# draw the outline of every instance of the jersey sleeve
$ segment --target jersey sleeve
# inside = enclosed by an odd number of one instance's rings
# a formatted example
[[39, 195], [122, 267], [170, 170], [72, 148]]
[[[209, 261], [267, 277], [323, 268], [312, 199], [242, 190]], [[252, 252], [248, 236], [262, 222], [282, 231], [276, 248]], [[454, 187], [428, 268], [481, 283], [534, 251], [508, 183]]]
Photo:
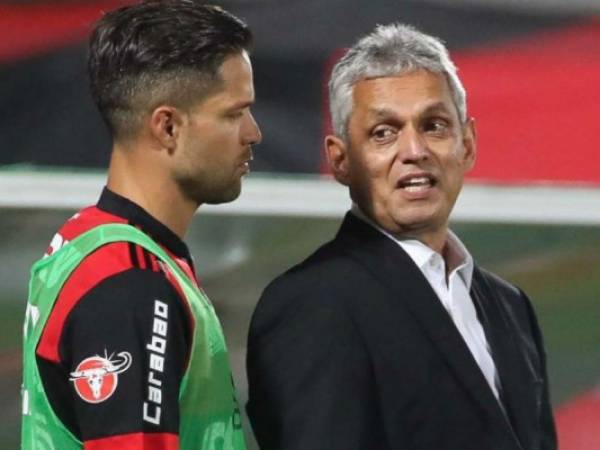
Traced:
[[73, 429], [87, 450], [113, 450], [126, 448], [130, 450], [178, 450], [179, 409], [178, 402], [180, 384], [185, 371], [191, 342], [189, 314], [185, 307], [185, 302], [162, 272], [138, 269], [131, 269], [105, 279], [86, 293], [71, 312], [65, 323], [59, 346], [61, 362], [65, 370], [63, 383], [68, 384]]

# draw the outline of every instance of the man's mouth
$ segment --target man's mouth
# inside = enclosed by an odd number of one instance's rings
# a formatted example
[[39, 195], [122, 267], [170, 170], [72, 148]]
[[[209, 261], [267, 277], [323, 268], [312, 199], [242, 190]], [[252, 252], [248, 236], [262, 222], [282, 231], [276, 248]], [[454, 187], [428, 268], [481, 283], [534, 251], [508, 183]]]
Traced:
[[435, 186], [436, 182], [435, 178], [429, 175], [419, 175], [417, 176], [406, 176], [401, 179], [398, 183], [398, 187], [410, 193], [416, 193], [423, 192], [432, 187]]
[[250, 163], [253, 159], [253, 155], [251, 154], [242, 162], [241, 166], [246, 174], [247, 173], [250, 171]]

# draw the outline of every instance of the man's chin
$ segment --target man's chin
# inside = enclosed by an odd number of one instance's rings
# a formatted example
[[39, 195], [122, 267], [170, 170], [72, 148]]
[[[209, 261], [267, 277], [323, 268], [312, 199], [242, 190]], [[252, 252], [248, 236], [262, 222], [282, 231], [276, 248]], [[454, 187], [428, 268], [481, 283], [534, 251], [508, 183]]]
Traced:
[[241, 182], [236, 185], [226, 190], [221, 191], [212, 195], [202, 203], [214, 205], [222, 204], [231, 202], [235, 200], [240, 196], [241, 192]]

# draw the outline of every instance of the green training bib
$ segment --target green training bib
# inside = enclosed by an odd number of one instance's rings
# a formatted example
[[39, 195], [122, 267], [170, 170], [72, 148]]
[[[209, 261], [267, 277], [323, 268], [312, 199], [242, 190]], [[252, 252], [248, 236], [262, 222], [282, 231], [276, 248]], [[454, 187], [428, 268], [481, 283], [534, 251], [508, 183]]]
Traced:
[[[182, 289], [194, 319], [193, 340], [189, 363], [179, 390], [180, 424], [179, 430], [180, 448], [184, 450], [246, 450], [240, 412], [237, 404], [225, 342], [220, 323], [209, 300], [176, 263], [161, 247], [146, 235], [132, 226], [119, 224], [108, 224], [99, 226], [81, 235], [50, 256], [42, 259], [32, 266], [29, 288], [29, 297], [24, 326], [22, 402], [23, 408], [21, 449], [26, 450], [80, 450], [84, 445], [67, 429], [54, 412], [45, 393], [37, 365], [35, 352], [44, 327], [63, 284], [85, 257], [100, 247], [111, 242], [126, 241], [139, 245], [155, 255], [173, 275]], [[147, 402], [140, 414], [147, 415], [150, 420], [157, 415], [159, 404]]]

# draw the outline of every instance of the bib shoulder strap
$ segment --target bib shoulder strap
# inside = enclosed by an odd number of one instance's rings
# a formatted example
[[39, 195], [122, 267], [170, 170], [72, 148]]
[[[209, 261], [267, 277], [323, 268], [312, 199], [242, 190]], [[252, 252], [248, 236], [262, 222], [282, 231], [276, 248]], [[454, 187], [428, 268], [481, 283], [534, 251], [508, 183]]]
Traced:
[[48, 265], [65, 265], [72, 264], [73, 261], [79, 261], [100, 247], [113, 242], [130, 242], [140, 246], [157, 256], [160, 260], [164, 262], [174, 274], [180, 283], [184, 283], [191, 286], [192, 282], [185, 273], [163, 248], [143, 232], [131, 225], [117, 223], [100, 225], [89, 230], [71, 241], [59, 250], [48, 257], [42, 259], [33, 265], [32, 270], [32, 274], [39, 271]]

